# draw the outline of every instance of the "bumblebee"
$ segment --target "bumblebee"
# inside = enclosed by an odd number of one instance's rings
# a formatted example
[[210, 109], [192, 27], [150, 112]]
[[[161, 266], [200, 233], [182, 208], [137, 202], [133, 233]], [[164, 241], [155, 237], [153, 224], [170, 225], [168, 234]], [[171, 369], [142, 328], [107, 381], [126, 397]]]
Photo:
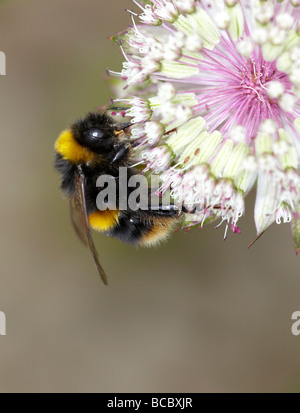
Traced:
[[[61, 188], [64, 194], [69, 198], [71, 221], [77, 234], [83, 243], [89, 246], [98, 271], [104, 283], [107, 284], [107, 277], [100, 263], [92, 237], [91, 229], [99, 231], [106, 235], [115, 237], [124, 242], [131, 244], [150, 246], [166, 238], [173, 229], [177, 226], [180, 214], [176, 205], [170, 205], [168, 209], [161, 206], [157, 209], [134, 209], [121, 210], [117, 207], [114, 209], [98, 210], [96, 200], [99, 189], [96, 185], [98, 177], [102, 175], [108, 175], [116, 178], [117, 186], [121, 185], [118, 179], [120, 167], [126, 168], [127, 174], [127, 184], [131, 176], [141, 173], [133, 166], [132, 157], [132, 146], [128, 130], [131, 123], [118, 124], [114, 122], [113, 118], [105, 113], [90, 113], [84, 118], [79, 120], [61, 133], [55, 144], [55, 166], [61, 176]], [[119, 194], [118, 187], [115, 194]]]

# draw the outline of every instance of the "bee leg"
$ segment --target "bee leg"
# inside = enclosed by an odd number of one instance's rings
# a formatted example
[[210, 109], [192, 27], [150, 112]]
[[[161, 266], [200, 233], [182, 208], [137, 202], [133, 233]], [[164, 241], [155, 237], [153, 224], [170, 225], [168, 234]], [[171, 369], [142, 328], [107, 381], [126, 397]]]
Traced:
[[132, 138], [128, 138], [126, 141], [126, 142], [131, 144], [131, 147], [135, 147], [139, 145], [140, 143], [139, 144], [138, 140]]
[[191, 210], [188, 209], [184, 206], [182, 206], [182, 212], [186, 213], [193, 214], [196, 212], [197, 208], [198, 207], [195, 207]]
[[125, 122], [127, 123], [122, 123], [119, 125], [118, 126], [120, 130], [124, 130], [128, 128], [128, 127], [134, 125], [130, 122]]
[[113, 132], [117, 135], [123, 132], [130, 126], [132, 126], [132, 123], [130, 122], [125, 122], [127, 123], [123, 123], [114, 125], [114, 127], [117, 129]]
[[176, 205], [172, 204], [170, 205], [159, 205], [157, 209], [150, 210], [151, 213], [155, 216], [167, 217], [171, 217], [177, 215], [179, 215], [180, 211], [180, 210]]
[[122, 158], [126, 153], [127, 155], [129, 151], [131, 147], [132, 146], [128, 143], [125, 143], [125, 144], [119, 147], [117, 151], [114, 155], [114, 156], [111, 161], [111, 165], [112, 164], [116, 162]]
[[112, 106], [114, 107], [109, 107], [106, 109], [111, 110], [127, 110], [131, 108], [127, 107], [124, 107]]

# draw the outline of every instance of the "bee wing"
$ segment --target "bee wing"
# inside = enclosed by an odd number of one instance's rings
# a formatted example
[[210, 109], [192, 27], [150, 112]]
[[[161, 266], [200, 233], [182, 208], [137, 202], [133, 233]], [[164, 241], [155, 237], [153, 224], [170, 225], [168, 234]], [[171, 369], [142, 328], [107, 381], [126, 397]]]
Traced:
[[[95, 247], [92, 237], [91, 231], [88, 218], [86, 202], [85, 193], [85, 178], [84, 174], [80, 165], [78, 167], [78, 172], [75, 178], [75, 189], [76, 193], [73, 201], [71, 201], [73, 205], [72, 208], [74, 211], [74, 205], [77, 210], [76, 214], [73, 214], [72, 221], [76, 232], [86, 245], [88, 245], [90, 249], [96, 266], [99, 274], [104, 284], [107, 285], [108, 283], [106, 274], [99, 261], [98, 254]], [[78, 225], [78, 215], [81, 219], [81, 225]], [[73, 219], [76, 220], [74, 223]]]
[[71, 222], [76, 233], [78, 237], [84, 245], [88, 246], [87, 237], [86, 239], [86, 234], [82, 218], [79, 201], [77, 196], [73, 196], [70, 200], [69, 202], [70, 214]]

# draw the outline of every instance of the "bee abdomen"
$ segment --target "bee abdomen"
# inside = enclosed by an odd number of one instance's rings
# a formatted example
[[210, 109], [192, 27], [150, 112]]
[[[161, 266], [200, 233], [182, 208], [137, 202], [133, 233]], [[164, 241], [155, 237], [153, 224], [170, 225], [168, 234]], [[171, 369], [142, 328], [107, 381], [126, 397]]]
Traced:
[[123, 212], [119, 214], [118, 223], [105, 234], [112, 236], [126, 243], [135, 245], [152, 246], [166, 239], [178, 223], [177, 218], [160, 218], [147, 216], [147, 212], [145, 212], [146, 218], [130, 212]]

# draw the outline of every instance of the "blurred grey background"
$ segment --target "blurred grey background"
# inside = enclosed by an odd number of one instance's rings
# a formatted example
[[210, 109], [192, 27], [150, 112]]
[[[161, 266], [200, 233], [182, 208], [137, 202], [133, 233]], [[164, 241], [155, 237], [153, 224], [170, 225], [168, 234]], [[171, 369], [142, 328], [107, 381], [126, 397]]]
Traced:
[[246, 249], [256, 234], [253, 219], [253, 195], [248, 198], [246, 218], [241, 221], [243, 232], [240, 236], [231, 234], [226, 242], [222, 242], [223, 230], [217, 231], [211, 226], [188, 233], [178, 232], [166, 243], [155, 249], [136, 249], [96, 234], [95, 240], [110, 281], [108, 289], [101, 284], [89, 253], [78, 241], [69, 222], [68, 206], [58, 189], [60, 180], [53, 168], [53, 144], [60, 131], [77, 117], [107, 102], [112, 94], [104, 80], [106, 68], [120, 70], [122, 58], [118, 50], [106, 37], [125, 28], [131, 18], [123, 9], [133, 7], [131, 0], [17, 0], [0, 3], [0, 49], [7, 54], [7, 75], [0, 77], [1, 183], [0, 308], [7, 316], [7, 336], [0, 336], [0, 392], [253, 392], [277, 392], [296, 391], [300, 390], [300, 338], [291, 334], [291, 314], [300, 308], [300, 286], [299, 261], [296, 257], [288, 225], [274, 225], [251, 250]]

